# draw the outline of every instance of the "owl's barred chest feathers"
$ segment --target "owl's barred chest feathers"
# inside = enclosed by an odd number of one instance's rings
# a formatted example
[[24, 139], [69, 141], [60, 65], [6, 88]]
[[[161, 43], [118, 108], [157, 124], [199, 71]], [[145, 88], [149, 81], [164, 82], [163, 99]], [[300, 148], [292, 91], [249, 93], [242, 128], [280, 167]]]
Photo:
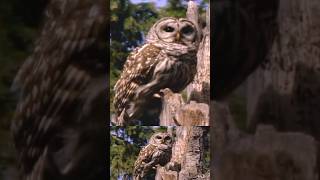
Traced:
[[[165, 161], [169, 161], [170, 159], [170, 156], [172, 152], [172, 149], [168, 147], [170, 146], [162, 145], [166, 148], [159, 147], [155, 145], [151, 144], [147, 144], [149, 145], [145, 146], [139, 154], [139, 157], [135, 163], [137, 165], [142, 163], [149, 162], [150, 162], [156, 155], [158, 159], [161, 159]], [[166, 165], [160, 162], [158, 162], [156, 163], [161, 163], [162, 166]], [[168, 159], [169, 157], [169, 160]]]
[[[136, 48], [128, 57], [126, 62], [124, 66], [123, 72], [120, 78], [121, 79], [127, 79], [129, 80], [131, 78], [135, 80], [133, 81], [139, 84], [143, 84], [147, 82], [151, 77], [148, 77], [152, 75], [153, 74], [150, 74], [151, 70], [155, 67], [158, 62], [158, 58], [156, 57], [160, 54], [161, 49], [151, 44], [145, 44], [140, 48]], [[120, 82], [119, 80], [117, 84]]]
[[162, 89], [169, 88], [174, 92], [179, 92], [182, 90], [192, 81], [196, 71], [197, 60], [196, 55], [196, 49], [187, 47], [180, 44], [172, 45], [174, 44], [162, 43], [150, 43], [144, 45], [140, 48], [135, 49], [129, 56], [126, 62], [121, 76], [114, 88], [116, 92], [114, 103], [117, 109], [119, 114], [128, 106], [130, 101], [134, 98], [135, 92], [140, 87], [147, 84], [156, 79], [159, 79], [157, 93]]
[[[176, 47], [176, 49], [164, 49], [161, 53], [160, 51], [160, 56], [163, 56], [161, 61], [159, 61], [154, 71], [153, 77], [158, 75], [162, 76], [160, 82], [163, 83], [163, 87], [171, 89], [175, 93], [182, 91], [193, 79], [196, 73], [197, 59], [196, 55], [196, 51], [190, 51], [186, 52]], [[177, 46], [180, 47], [182, 46]]]
[[[124, 66], [123, 72], [120, 79], [128, 79], [133, 78], [133, 81], [140, 85], [148, 83], [152, 77], [160, 73], [164, 73], [174, 75], [178, 75], [177, 71], [191, 70], [185, 72], [195, 73], [196, 69], [195, 69], [197, 61], [196, 60], [196, 50], [192, 53], [188, 52], [184, 52], [187, 50], [180, 51], [180, 49], [176, 47], [176, 48], [167, 47], [162, 49], [159, 44], [152, 44], [146, 44], [140, 48], [136, 49], [133, 53], [130, 54]], [[116, 89], [120, 82], [118, 81], [115, 87]]]

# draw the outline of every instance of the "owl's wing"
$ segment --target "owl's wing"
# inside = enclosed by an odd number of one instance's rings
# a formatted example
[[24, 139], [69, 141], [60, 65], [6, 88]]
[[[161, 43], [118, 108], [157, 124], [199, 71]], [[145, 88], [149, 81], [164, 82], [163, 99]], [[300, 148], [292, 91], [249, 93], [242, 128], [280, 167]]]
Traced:
[[123, 70], [120, 78], [117, 82], [114, 88], [115, 92], [114, 105], [117, 110], [117, 114], [120, 115], [123, 110], [128, 106], [130, 101], [135, 94], [136, 89], [149, 81], [152, 75], [152, 71], [155, 66], [158, 62], [158, 56], [161, 50], [157, 47], [151, 44], [146, 44], [132, 52], [128, 57]]
[[157, 147], [151, 144], [149, 144], [142, 148], [142, 149], [139, 153], [137, 160], [135, 161], [135, 165], [138, 165], [142, 163], [142, 162], [146, 162], [150, 161]]
[[[21, 67], [14, 81], [13, 89], [20, 95], [12, 125], [14, 140], [18, 155], [19, 166], [23, 179], [42, 180], [49, 178], [58, 179], [62, 177], [75, 177], [77, 173], [82, 173], [76, 166], [82, 157], [81, 153], [86, 153], [88, 143], [79, 137], [84, 133], [91, 130], [83, 128], [86, 121], [82, 118], [88, 117], [86, 113], [90, 114], [92, 102], [96, 97], [101, 95], [101, 91], [106, 92], [106, 81], [103, 77], [107, 75], [105, 46], [106, 14], [105, 0], [90, 1], [92, 0], [66, 1], [53, 0], [48, 4], [46, 13], [47, 17], [33, 53]], [[91, 121], [91, 125], [100, 123], [101, 117], [95, 121]], [[92, 89], [100, 89], [94, 93]]]
[[152, 160], [153, 155], [155, 152], [157, 148], [157, 147], [151, 144], [148, 144], [140, 151], [137, 159], [135, 162], [134, 167], [134, 172], [135, 176], [141, 174], [144, 169], [145, 164], [146, 164]]

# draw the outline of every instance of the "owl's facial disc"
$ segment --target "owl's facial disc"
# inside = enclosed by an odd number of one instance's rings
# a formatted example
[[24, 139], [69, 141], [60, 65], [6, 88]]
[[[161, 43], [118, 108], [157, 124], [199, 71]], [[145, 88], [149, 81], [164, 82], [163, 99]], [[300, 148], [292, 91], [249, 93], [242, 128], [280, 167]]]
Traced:
[[170, 145], [172, 141], [171, 137], [169, 136], [165, 136], [164, 140], [165, 142], [165, 144]]
[[181, 42], [186, 45], [189, 45], [193, 43], [196, 39], [196, 30], [195, 26], [191, 23], [187, 21], [181, 21], [179, 25], [179, 29], [181, 37]]
[[176, 36], [177, 32], [178, 34], [178, 30], [179, 30], [177, 21], [176, 21], [172, 19], [168, 19], [167, 21], [162, 22], [158, 24], [158, 29], [157, 34], [160, 40], [170, 43], [175, 42]]
[[159, 134], [155, 136], [154, 137], [153, 139], [155, 140], [156, 144], [162, 144], [163, 142], [163, 138], [161, 134]]

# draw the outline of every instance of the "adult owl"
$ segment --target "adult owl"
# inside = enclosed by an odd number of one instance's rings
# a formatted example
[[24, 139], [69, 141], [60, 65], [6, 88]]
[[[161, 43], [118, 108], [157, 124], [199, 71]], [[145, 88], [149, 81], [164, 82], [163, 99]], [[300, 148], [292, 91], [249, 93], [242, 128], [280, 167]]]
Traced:
[[35, 44], [34, 51], [21, 67], [14, 81], [13, 88], [19, 96], [15, 116], [12, 122], [12, 129], [21, 179], [25, 180], [72, 179], [106, 179], [106, 173], [105, 154], [107, 145], [105, 136], [107, 116], [105, 115], [107, 84], [107, 36], [106, 32], [107, 24], [106, 14], [107, 0], [50, 0], [47, 5], [43, 27]]
[[143, 125], [149, 125], [151, 117], [156, 118], [161, 110], [161, 101], [159, 97], [159, 90], [168, 88], [175, 92], [180, 92], [192, 81], [196, 73], [196, 69], [197, 59], [196, 55], [199, 42], [199, 34], [194, 23], [184, 18], [179, 19], [171, 17], [167, 17], [161, 19], [154, 24], [149, 31], [144, 45], [136, 49], [129, 55], [125, 64], [121, 75], [114, 88], [115, 92], [114, 105], [116, 110], [117, 118], [116, 123], [119, 125], [133, 124], [136, 119], [147, 117], [147, 121], [143, 121]]
[[173, 139], [169, 133], [154, 133], [156, 134], [152, 135], [147, 145], [141, 150], [137, 159], [134, 165], [134, 180], [138, 180], [145, 179], [151, 174], [153, 174], [156, 169], [157, 165], [164, 166], [170, 161], [172, 152]]

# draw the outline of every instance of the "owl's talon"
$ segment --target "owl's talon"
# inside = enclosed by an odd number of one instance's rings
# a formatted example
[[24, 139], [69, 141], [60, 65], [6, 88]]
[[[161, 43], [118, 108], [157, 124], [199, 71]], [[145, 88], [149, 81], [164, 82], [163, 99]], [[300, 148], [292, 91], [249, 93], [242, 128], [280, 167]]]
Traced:
[[135, 107], [137, 107], [133, 104], [132, 103], [127, 111], [127, 113], [130, 119], [132, 116], [133, 116], [136, 109]]

